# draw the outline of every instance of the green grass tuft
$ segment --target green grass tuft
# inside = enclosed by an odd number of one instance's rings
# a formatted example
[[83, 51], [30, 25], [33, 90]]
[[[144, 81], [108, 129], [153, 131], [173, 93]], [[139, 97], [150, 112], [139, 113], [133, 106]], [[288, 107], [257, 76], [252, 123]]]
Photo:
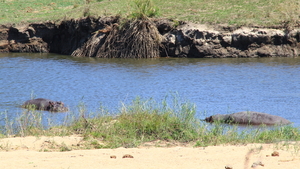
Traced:
[[159, 8], [154, 5], [152, 1], [153, 0], [133, 0], [133, 9], [130, 15], [130, 17], [138, 19], [142, 19], [151, 18], [159, 15]]
[[[198, 136], [197, 127], [197, 121], [194, 116], [195, 112], [194, 105], [186, 103], [181, 106], [179, 110], [175, 109], [172, 109], [166, 105], [165, 100], [163, 102], [163, 106], [152, 99], [144, 100], [137, 98], [131, 104], [126, 106], [124, 104], [120, 109], [120, 113], [114, 118], [111, 116], [101, 116], [97, 118], [89, 119], [85, 119], [81, 118], [70, 126], [70, 129], [79, 134], [83, 134], [87, 137], [91, 137], [101, 139], [109, 143], [113, 147], [125, 146], [128, 147], [135, 147], [144, 142], [156, 140], [174, 140], [182, 142], [187, 142], [195, 140]], [[184, 112], [180, 112], [183, 110], [189, 110]]]

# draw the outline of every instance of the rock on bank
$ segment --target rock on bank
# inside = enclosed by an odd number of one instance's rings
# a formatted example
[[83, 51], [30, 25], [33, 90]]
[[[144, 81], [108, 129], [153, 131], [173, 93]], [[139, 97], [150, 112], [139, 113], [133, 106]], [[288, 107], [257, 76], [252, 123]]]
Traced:
[[[215, 27], [191, 23], [183, 23], [176, 27], [172, 21], [166, 20], [153, 20], [162, 37], [160, 56], [204, 58], [205, 57], [293, 57], [300, 56], [300, 29], [296, 29], [287, 31], [284, 29], [280, 29], [245, 27], [237, 27], [239, 28], [221, 26]], [[35, 23], [19, 26], [14, 26], [4, 25], [0, 26], [0, 52], [32, 52], [55, 53], [71, 55], [75, 50], [79, 48], [92, 37], [94, 32], [105, 28], [105, 25], [111, 25], [119, 22], [120, 18], [116, 17], [107, 17], [97, 18], [87, 17], [89, 18], [67, 20], [59, 23], [50, 22], [40, 23]]]

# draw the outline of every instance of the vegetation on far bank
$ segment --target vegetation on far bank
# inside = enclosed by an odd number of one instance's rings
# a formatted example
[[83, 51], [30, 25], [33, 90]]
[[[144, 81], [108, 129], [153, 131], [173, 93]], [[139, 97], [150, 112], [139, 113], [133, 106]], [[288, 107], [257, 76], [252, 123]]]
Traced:
[[[196, 23], [215, 24], [255, 25], [267, 26], [278, 25], [285, 23], [296, 25], [299, 25], [300, 9], [300, 1], [296, 0], [272, 0], [274, 1], [259, 0], [254, 1], [242, 0], [238, 1], [234, 0], [168, 0], [163, 1], [159, 0], [152, 0], [155, 7], [155, 16], [157, 17], [166, 18], [183, 21], [191, 21]], [[132, 14], [132, 10], [139, 0], [62, 0], [0, 0], [0, 24], [28, 22], [37, 22], [51, 20], [58, 21], [66, 19], [77, 18], [85, 16], [97, 16], [95, 17], [117, 15], [126, 17]]]
[[[283, 141], [287, 142], [300, 140], [300, 129], [290, 125], [270, 127], [263, 126], [257, 127], [240, 127], [232, 125], [218, 124], [210, 124], [200, 120], [195, 117], [196, 111], [196, 106], [188, 101], [183, 101], [176, 96], [168, 97], [159, 102], [153, 99], [145, 99], [137, 98], [127, 105], [122, 105], [118, 112], [110, 113], [104, 108], [100, 108], [96, 116], [91, 116], [92, 113], [86, 112], [84, 104], [79, 105], [79, 112], [69, 112], [63, 125], [52, 125], [52, 119], [43, 119], [43, 113], [48, 113], [34, 110], [24, 110], [17, 119], [10, 119], [4, 118], [1, 124], [5, 124], [0, 130], [2, 137], [17, 136], [58, 136], [79, 135], [84, 137], [85, 142], [85, 146], [63, 147], [65, 151], [73, 149], [131, 147], [136, 147], [145, 143], [153, 141], [172, 143], [188, 144], [194, 146], [204, 146], [226, 144], [268, 143], [279, 143]], [[49, 124], [43, 124], [46, 120]]]

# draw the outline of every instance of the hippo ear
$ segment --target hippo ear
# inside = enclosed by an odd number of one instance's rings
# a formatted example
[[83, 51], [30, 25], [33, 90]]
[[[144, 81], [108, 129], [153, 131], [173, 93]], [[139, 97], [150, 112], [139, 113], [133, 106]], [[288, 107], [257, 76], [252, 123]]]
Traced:
[[55, 104], [54, 102], [50, 101], [49, 100], [49, 105], [53, 107]]
[[206, 120], [204, 121], [209, 122], [213, 122], [213, 118], [214, 117], [210, 116], [204, 119]]

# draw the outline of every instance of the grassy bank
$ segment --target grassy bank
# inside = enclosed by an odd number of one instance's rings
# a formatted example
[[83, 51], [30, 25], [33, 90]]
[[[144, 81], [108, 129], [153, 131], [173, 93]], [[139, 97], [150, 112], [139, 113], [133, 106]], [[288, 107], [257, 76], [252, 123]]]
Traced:
[[[198, 23], [215, 24], [226, 24], [249, 25], [261, 25], [266, 26], [282, 24], [284, 21], [295, 25], [299, 24], [300, 4], [299, 0], [274, 0], [270, 1], [262, 0], [257, 0], [253, 1], [243, 0], [238, 1], [234, 0], [167, 0], [163, 1], [157, 0], [153, 0], [153, 4], [159, 9], [159, 17], [185, 21], [190, 21]], [[134, 5], [133, 0], [62, 0], [0, 0], [0, 24], [27, 22], [34, 22], [50, 20], [60, 20], [73, 18], [77, 18], [90, 15], [95, 16], [101, 16], [120, 15], [125, 17], [129, 15], [133, 9]]]
[[[265, 127], [242, 127], [220, 124], [216, 124], [212, 125], [195, 118], [196, 110], [196, 106], [188, 101], [182, 101], [176, 96], [158, 102], [152, 99], [145, 99], [137, 98], [127, 105], [124, 105], [119, 108], [119, 112], [109, 113], [106, 109], [102, 108], [100, 113], [92, 117], [85, 110], [84, 105], [80, 105], [79, 112], [75, 114], [69, 111], [69, 115], [64, 125], [58, 126], [49, 124], [51, 128], [46, 128], [42, 123], [43, 119], [41, 112], [32, 110], [23, 112], [19, 118], [10, 120], [6, 119], [5, 124], [2, 129], [2, 137], [6, 137], [10, 135], [21, 136], [56, 136], [79, 135], [84, 137], [87, 145], [81, 148], [103, 148], [130, 147], [136, 147], [146, 142], [156, 141], [162, 142], [188, 144], [194, 146], [204, 146], [224, 144], [270, 143], [286, 141], [300, 141], [300, 129], [290, 126], [286, 126], [269, 128]], [[51, 122], [51, 119], [46, 120]]]

